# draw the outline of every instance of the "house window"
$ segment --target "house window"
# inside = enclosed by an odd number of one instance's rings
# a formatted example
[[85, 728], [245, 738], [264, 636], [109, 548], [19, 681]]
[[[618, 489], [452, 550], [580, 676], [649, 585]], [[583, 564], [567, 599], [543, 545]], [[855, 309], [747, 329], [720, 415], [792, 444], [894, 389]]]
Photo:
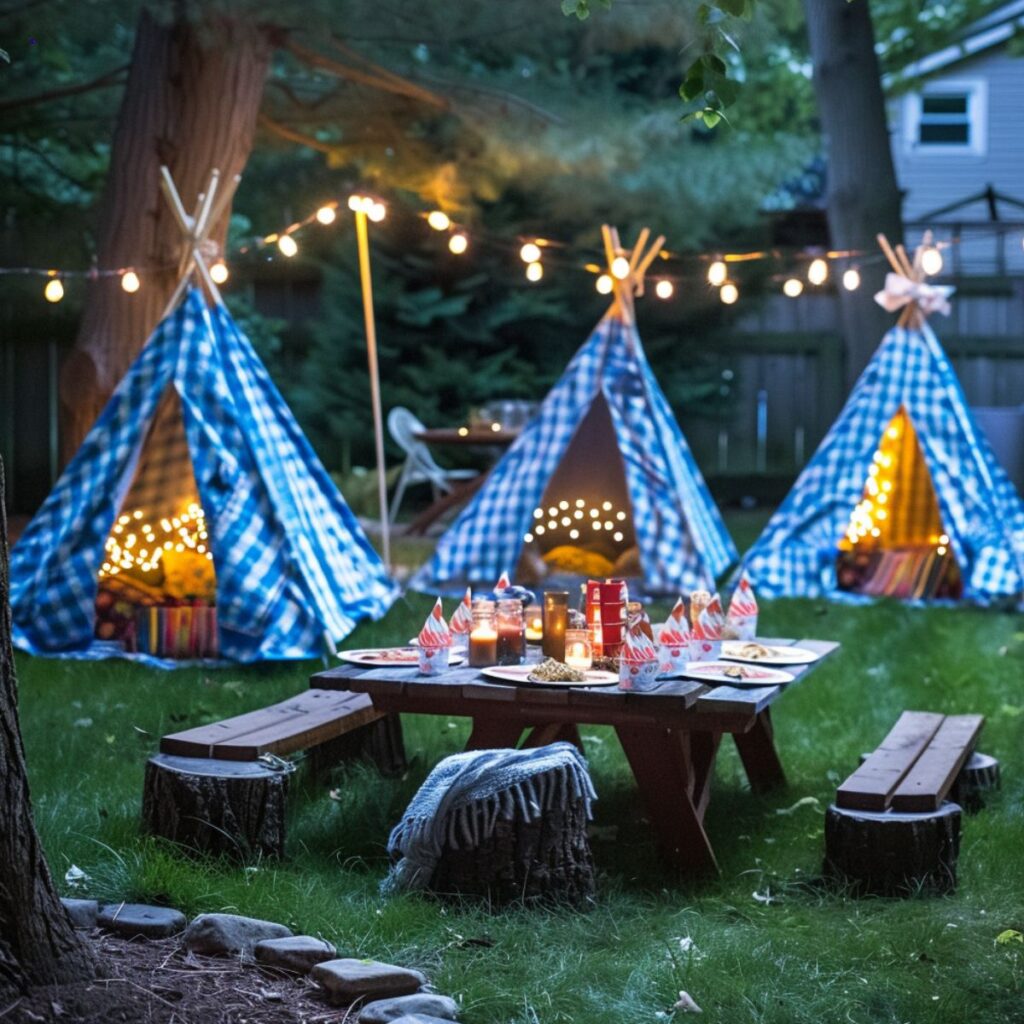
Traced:
[[982, 81], [950, 81], [930, 82], [922, 92], [906, 97], [905, 136], [908, 150], [922, 155], [930, 153], [965, 154], [984, 154], [987, 143], [987, 106], [986, 83]]

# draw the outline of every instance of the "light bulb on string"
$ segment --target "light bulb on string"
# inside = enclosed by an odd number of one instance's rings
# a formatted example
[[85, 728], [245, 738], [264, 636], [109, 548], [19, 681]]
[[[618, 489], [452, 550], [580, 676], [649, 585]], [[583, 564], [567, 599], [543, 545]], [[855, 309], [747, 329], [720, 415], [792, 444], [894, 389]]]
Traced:
[[453, 254], [458, 255], [465, 253], [468, 247], [468, 238], [466, 234], [460, 232], [452, 235], [449, 240], [448, 247]]
[[857, 267], [850, 267], [844, 273], [842, 279], [843, 287], [849, 291], [853, 291], [860, 287], [861, 281], [861, 275]]
[[528, 264], [526, 268], [526, 276], [529, 281], [534, 283], [540, 281], [543, 276], [543, 266], [539, 261], [535, 261]]
[[614, 285], [613, 279], [609, 274], [605, 273], [598, 276], [596, 282], [596, 289], [599, 294], [605, 295], [612, 292]]
[[386, 216], [386, 208], [384, 204], [376, 201], [372, 201], [367, 210], [367, 215], [371, 221], [376, 223], [384, 220]]
[[133, 294], [139, 290], [141, 283], [137, 274], [133, 270], [129, 270], [121, 275], [121, 287], [126, 293]]
[[319, 223], [326, 226], [332, 224], [336, 219], [336, 210], [334, 204], [325, 204], [316, 211], [316, 218]]
[[927, 246], [922, 250], [921, 257], [921, 268], [927, 276], [932, 276], [939, 274], [943, 268], [943, 258], [939, 249], [934, 246]]
[[723, 303], [727, 305], [732, 305], [739, 299], [739, 290], [736, 284], [730, 281], [726, 281], [722, 286], [720, 290], [720, 298]]
[[790, 298], [796, 298], [800, 296], [804, 289], [803, 283], [800, 279], [793, 277], [786, 280], [783, 285], [783, 291], [786, 296]]
[[437, 231], [445, 231], [450, 227], [451, 221], [447, 214], [440, 210], [433, 210], [427, 216], [427, 222], [430, 227]]
[[672, 297], [675, 289], [673, 283], [667, 279], [659, 279], [655, 285], [655, 294], [659, 299], [666, 300]]
[[533, 242], [527, 242], [521, 248], [519, 254], [522, 261], [527, 264], [533, 264], [538, 262], [541, 257], [541, 251], [539, 246]]
[[349, 196], [347, 203], [349, 209], [354, 212], [364, 211], [364, 197], [358, 194], [354, 194]]
[[229, 279], [229, 270], [226, 264], [223, 260], [219, 260], [210, 267], [210, 275], [215, 284], [222, 285]]
[[726, 282], [728, 274], [726, 264], [721, 260], [715, 260], [710, 264], [707, 274], [707, 279], [710, 284], [715, 287], [719, 287]]
[[823, 258], [819, 257], [812, 260], [808, 268], [807, 275], [808, 280], [812, 285], [819, 286], [825, 283], [828, 277], [829, 270], [827, 261]]
[[298, 253], [298, 246], [294, 238], [288, 234], [284, 234], [278, 238], [277, 244], [279, 251], [287, 258], [292, 258]]
[[49, 303], [58, 303], [64, 298], [64, 288], [60, 279], [54, 276], [49, 280], [44, 288], [44, 296]]
[[616, 279], [623, 280], [630, 274], [630, 267], [629, 260], [622, 256], [618, 256], [613, 259], [611, 266], [611, 273]]

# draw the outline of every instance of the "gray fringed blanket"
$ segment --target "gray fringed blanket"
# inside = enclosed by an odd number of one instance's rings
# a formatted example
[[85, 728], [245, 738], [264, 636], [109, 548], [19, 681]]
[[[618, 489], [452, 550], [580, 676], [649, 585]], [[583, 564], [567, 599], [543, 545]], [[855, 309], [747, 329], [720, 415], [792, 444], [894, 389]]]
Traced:
[[430, 773], [389, 838], [388, 854], [395, 863], [381, 887], [385, 893], [426, 888], [446, 843], [457, 850], [462, 843], [471, 848], [492, 835], [497, 820], [512, 818], [517, 809], [528, 822], [537, 819], [544, 810], [557, 806], [564, 808], [569, 800], [584, 800], [588, 819], [591, 815], [591, 802], [597, 798], [590, 779], [586, 761], [575, 745], [560, 742], [533, 749], [504, 749], [466, 752], [445, 758]]

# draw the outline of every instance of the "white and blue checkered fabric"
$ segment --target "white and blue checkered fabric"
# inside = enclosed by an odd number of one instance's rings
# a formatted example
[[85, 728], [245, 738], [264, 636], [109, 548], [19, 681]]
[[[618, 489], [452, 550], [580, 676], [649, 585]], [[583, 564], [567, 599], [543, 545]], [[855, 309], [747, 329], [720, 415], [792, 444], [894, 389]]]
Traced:
[[744, 560], [744, 568], [759, 594], [767, 596], [837, 596], [836, 555], [854, 506], [860, 501], [874, 451], [891, 419], [903, 405], [912, 422], [933, 482], [942, 521], [964, 579], [964, 599], [979, 602], [1019, 593], [1024, 585], [1024, 504], [972, 417], [958, 379], [933, 331], [926, 325], [921, 329], [892, 328], [857, 382], [843, 410], [788, 495]]
[[224, 657], [242, 662], [317, 656], [323, 649], [325, 636], [337, 643], [362, 619], [382, 616], [398, 593], [358, 523], [327, 474], [251, 346], [222, 306], [209, 310], [199, 291], [191, 290], [181, 305], [158, 326], [46, 501], [11, 552], [11, 591], [15, 643], [31, 653], [94, 657], [109, 656], [112, 645], [94, 643], [96, 577], [104, 558], [104, 544], [131, 483], [150, 424], [168, 386], [178, 392], [199, 498], [208, 520], [217, 581], [218, 620]]
[[460, 585], [491, 585], [501, 571], [515, 568], [533, 513], [582, 420], [600, 394], [607, 402], [621, 455], [646, 590], [665, 594], [709, 584], [737, 559], [736, 550], [669, 405], [646, 360], [636, 328], [608, 315], [600, 322], [549, 393], [536, 416], [494, 468], [488, 480], [441, 539], [432, 559], [414, 576], [411, 586], [423, 591], [456, 591]]

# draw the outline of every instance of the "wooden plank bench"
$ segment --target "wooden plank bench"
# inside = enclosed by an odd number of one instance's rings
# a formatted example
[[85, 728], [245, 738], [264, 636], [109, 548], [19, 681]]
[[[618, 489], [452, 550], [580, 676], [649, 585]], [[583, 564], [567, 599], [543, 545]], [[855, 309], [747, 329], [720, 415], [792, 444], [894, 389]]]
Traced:
[[368, 695], [339, 690], [311, 689], [277, 704], [162, 737], [159, 751], [146, 766], [143, 801], [143, 819], [146, 830], [190, 851], [237, 856], [283, 856], [287, 779], [293, 767], [266, 755], [284, 756], [300, 751], [311, 751], [314, 769], [363, 756], [373, 761], [383, 774], [394, 774], [406, 768], [399, 716], [377, 710]]
[[947, 799], [974, 748], [984, 723], [983, 715], [948, 716], [936, 713], [904, 711], [883, 741], [838, 788], [835, 804], [826, 811], [825, 834], [826, 844], [825, 871], [862, 891], [885, 895], [905, 894], [921, 887], [947, 892], [955, 888], [962, 808]]

